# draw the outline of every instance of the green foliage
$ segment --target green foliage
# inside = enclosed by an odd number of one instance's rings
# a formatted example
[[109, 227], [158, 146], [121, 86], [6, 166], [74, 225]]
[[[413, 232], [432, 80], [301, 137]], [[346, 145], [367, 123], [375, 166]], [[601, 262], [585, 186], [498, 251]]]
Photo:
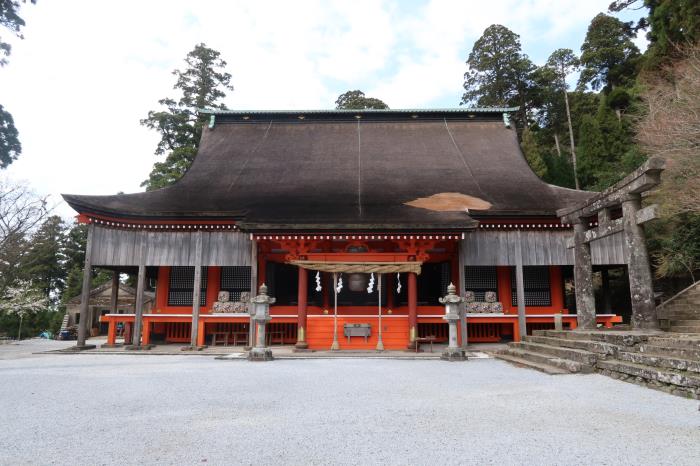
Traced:
[[700, 277], [696, 274], [700, 268], [700, 215], [692, 213], [683, 213], [654, 223], [649, 232], [651, 236], [649, 243], [649, 249], [654, 261], [656, 278], [666, 278], [690, 275], [694, 282]]
[[605, 162], [607, 153], [603, 136], [600, 126], [596, 118], [590, 115], [583, 115], [579, 129], [578, 138], [578, 176], [582, 187], [587, 188], [594, 186], [597, 184], [600, 171], [603, 167]]
[[[26, 0], [21, 1], [13, 0], [0, 0], [0, 25], [11, 32], [14, 35], [20, 38], [24, 38], [21, 31], [25, 24], [25, 22], [18, 13], [22, 3], [26, 3]], [[7, 64], [7, 59], [11, 52], [11, 48], [10, 44], [4, 42], [0, 36], [0, 66], [3, 66]], [[36, 3], [36, 0], [31, 0], [31, 3]]]
[[528, 163], [537, 176], [541, 178], [545, 178], [547, 174], [547, 166], [544, 161], [538, 144], [532, 132], [528, 127], [522, 132], [522, 138], [521, 147]]
[[200, 43], [185, 57], [186, 69], [172, 71], [178, 77], [174, 89], [181, 90], [181, 97], [177, 100], [169, 98], [162, 99], [158, 102], [164, 109], [157, 111], [150, 111], [147, 118], [141, 121], [142, 125], [159, 132], [161, 138], [155, 151], [155, 155], [166, 155], [164, 162], [157, 162], [149, 176], [142, 184], [148, 190], [158, 189], [172, 184], [183, 176], [195, 158], [207, 116], [198, 113], [198, 109], [207, 108], [226, 108], [220, 101], [226, 97], [225, 90], [232, 91], [231, 75], [223, 71], [227, 63], [220, 57], [220, 53]]
[[575, 188], [575, 182], [573, 174], [573, 167], [569, 158], [565, 155], [560, 156], [554, 151], [544, 152], [543, 159], [547, 168], [545, 177], [543, 179], [547, 182], [554, 185], [570, 188]]
[[582, 69], [579, 79], [579, 87], [584, 88], [588, 83], [595, 90], [602, 88], [609, 90], [616, 86], [625, 84], [636, 77], [636, 63], [639, 56], [639, 51], [632, 41], [635, 35], [631, 24], [623, 22], [616, 18], [600, 13], [594, 18], [589, 26], [584, 42], [581, 48], [582, 53], [580, 58]]
[[[21, 153], [22, 149], [12, 115], [0, 104], [0, 169], [4, 169], [14, 161]], [[26, 0], [20, 2], [16, 0], [0, 0], [0, 26], [19, 38], [23, 38], [21, 30], [25, 26], [25, 22], [19, 14], [21, 3], [26, 3]], [[7, 59], [11, 53], [11, 45], [3, 41], [0, 35], [0, 67], [7, 65]], [[32, 4], [37, 0], [31, 0]]]
[[30, 239], [28, 251], [24, 257], [21, 265], [24, 278], [31, 281], [35, 289], [39, 289], [46, 298], [55, 303], [64, 287], [66, 275], [65, 265], [65, 257], [63, 252], [65, 241], [65, 233], [66, 227], [62, 219], [58, 216], [50, 216]]
[[533, 73], [536, 67], [522, 51], [519, 36], [504, 26], [495, 24], [488, 27], [479, 39], [475, 42], [466, 62], [469, 68], [464, 77], [464, 92], [461, 103], [480, 106], [495, 106], [499, 107], [510, 106], [520, 106], [519, 110], [516, 116], [516, 120], [521, 128], [526, 126], [528, 110], [531, 102], [535, 96], [535, 88], [533, 80]]
[[[60, 328], [64, 313], [59, 311], [45, 309], [34, 313], [30, 313], [22, 316], [22, 330], [21, 332], [22, 338], [29, 338], [38, 336], [42, 332], [47, 330], [56, 335]], [[18, 335], [18, 331], [20, 322], [20, 315], [13, 313], [0, 313], [0, 335], [4, 334], [15, 339]]]
[[340, 95], [335, 102], [336, 105], [336, 109], [356, 109], [360, 110], [365, 109], [389, 109], [388, 105], [379, 99], [376, 98], [366, 97], [362, 91], [358, 90], [351, 91], [348, 91]]
[[[82, 290], [83, 274], [85, 255], [85, 251], [87, 240], [87, 225], [75, 223], [67, 233], [63, 248], [63, 253], [65, 257], [64, 272], [65, 270], [65, 285], [61, 295], [61, 302], [63, 306], [72, 298], [79, 295]], [[99, 269], [94, 269], [92, 276], [92, 288], [99, 286], [110, 280], [112, 276], [110, 271]]]
[[11, 114], [6, 111], [4, 107], [0, 104], [0, 169], [3, 169], [10, 165], [21, 153], [22, 149], [18, 132], [14, 124], [14, 120]]

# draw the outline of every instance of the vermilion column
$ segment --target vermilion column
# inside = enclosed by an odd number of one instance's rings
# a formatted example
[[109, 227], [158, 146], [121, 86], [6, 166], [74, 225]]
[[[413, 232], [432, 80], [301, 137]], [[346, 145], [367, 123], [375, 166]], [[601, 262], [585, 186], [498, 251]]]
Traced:
[[307, 324], [308, 278], [308, 271], [302, 267], [298, 267], [298, 328], [297, 332], [298, 336], [297, 342], [295, 346], [299, 349], [304, 349], [309, 348], [305, 338]]
[[408, 312], [409, 334], [409, 348], [413, 348], [415, 344], [415, 340], [417, 336], [417, 275], [412, 272], [408, 274]]

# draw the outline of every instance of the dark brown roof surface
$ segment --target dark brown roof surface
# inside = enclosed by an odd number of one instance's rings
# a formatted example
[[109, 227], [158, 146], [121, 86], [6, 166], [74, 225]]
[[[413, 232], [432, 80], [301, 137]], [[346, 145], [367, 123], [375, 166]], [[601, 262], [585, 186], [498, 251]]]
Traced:
[[137, 218], [235, 218], [243, 229], [468, 229], [475, 223], [465, 212], [443, 212], [408, 206], [406, 202], [440, 193], [461, 193], [493, 204], [488, 211], [471, 211], [473, 215], [531, 216], [554, 215], [556, 210], [588, 197], [592, 194], [547, 185], [531, 171], [520, 150], [515, 131], [506, 127], [500, 112], [469, 118], [466, 111], [425, 114], [415, 118], [413, 111], [376, 114], [358, 112], [362, 118], [344, 113], [335, 115], [331, 112], [299, 119], [298, 112], [247, 115], [243, 112], [217, 116], [215, 127], [204, 130], [198, 154], [192, 167], [180, 181], [168, 188], [144, 193], [108, 196], [64, 195], [65, 200], [78, 212]]

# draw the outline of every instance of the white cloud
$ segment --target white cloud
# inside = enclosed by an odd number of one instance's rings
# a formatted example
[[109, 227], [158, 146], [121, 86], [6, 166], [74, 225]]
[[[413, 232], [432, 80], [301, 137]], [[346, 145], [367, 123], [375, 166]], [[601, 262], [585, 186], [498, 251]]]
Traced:
[[[606, 9], [609, 0], [582, 1], [542, 0], [493, 0], [485, 4], [471, 1], [437, 0], [422, 2], [356, 0], [242, 1], [194, 2], [182, 0], [102, 2], [77, 0], [24, 6], [26, 40], [16, 41], [9, 66], [0, 70], [0, 101], [14, 114], [25, 153], [6, 171], [11, 178], [28, 179], [37, 190], [55, 195], [62, 192], [96, 194], [137, 191], [153, 165], [157, 135], [138, 124], [161, 97], [174, 96], [172, 70], [182, 66], [185, 54], [201, 41], [221, 52], [233, 77], [234, 90], [225, 101], [231, 108], [330, 108], [340, 92], [358, 88], [396, 108], [456, 105], [460, 99], [466, 54], [483, 30], [492, 23], [502, 23], [520, 34], [525, 51], [540, 63], [553, 48], [567, 46], [576, 49], [592, 16]], [[63, 204], [59, 212], [67, 217], [73, 212]]]

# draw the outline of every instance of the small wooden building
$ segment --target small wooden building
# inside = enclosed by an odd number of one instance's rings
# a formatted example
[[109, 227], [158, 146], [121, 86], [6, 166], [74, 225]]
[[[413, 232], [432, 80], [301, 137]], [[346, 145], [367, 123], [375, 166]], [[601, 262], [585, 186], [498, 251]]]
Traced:
[[[88, 324], [91, 334], [96, 332], [102, 335], [107, 334], [107, 322], [100, 322], [100, 318], [110, 313], [117, 314], [135, 314], [136, 290], [124, 284], [119, 283], [118, 290], [115, 294], [113, 288], [113, 283], [110, 281], [91, 290], [88, 307]], [[81, 317], [80, 312], [81, 296], [77, 295], [69, 300], [66, 305], [66, 314], [69, 316], [67, 326], [78, 325]], [[144, 294], [143, 306], [144, 312], [149, 313], [153, 307], [155, 296], [152, 292], [145, 291]], [[113, 299], [116, 295], [116, 303], [114, 306]]]
[[[514, 108], [429, 110], [203, 111], [211, 117], [193, 165], [181, 180], [169, 187], [150, 192], [107, 196], [64, 195], [65, 200], [79, 213], [79, 220], [91, 225], [86, 265], [139, 274], [139, 289], [148, 275], [157, 282], [153, 309], [101, 317], [108, 323], [135, 321], [137, 335], [142, 324], [142, 344], [150, 343], [153, 332], [162, 335], [166, 341], [187, 341], [202, 346], [215, 336], [243, 342], [250, 323], [242, 301], [265, 282], [276, 299], [268, 329], [273, 343], [295, 344], [300, 348], [329, 349], [335, 340], [341, 349], [375, 348], [400, 349], [411, 347], [418, 337], [446, 338], [447, 328], [438, 299], [451, 281], [474, 300], [461, 327], [471, 341], [518, 340], [522, 332], [553, 326], [554, 316], [563, 313], [564, 327], [575, 328], [578, 316], [565, 305], [564, 284], [573, 280], [574, 251], [566, 246], [573, 235], [572, 224], [560, 221], [557, 212], [588, 202], [595, 194], [549, 185], [537, 177], [528, 166], [508, 117]], [[591, 264], [624, 266], [627, 262], [623, 235], [608, 235], [590, 244]], [[344, 337], [345, 330], [356, 325], [368, 328], [368, 338]], [[594, 320], [607, 326], [620, 319], [614, 314], [596, 315]], [[596, 228], [597, 218], [587, 210], [585, 228]], [[608, 218], [615, 219], [622, 214], [613, 208]]]

